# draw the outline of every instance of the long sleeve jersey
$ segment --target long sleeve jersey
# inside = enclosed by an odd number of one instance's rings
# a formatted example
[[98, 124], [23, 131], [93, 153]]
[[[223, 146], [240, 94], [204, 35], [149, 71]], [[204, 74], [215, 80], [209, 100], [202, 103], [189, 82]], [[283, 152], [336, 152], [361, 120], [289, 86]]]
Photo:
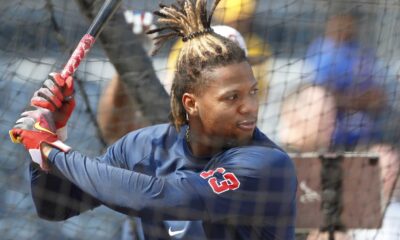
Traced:
[[[39, 216], [52, 220], [60, 220], [65, 219], [102, 204], [122, 213], [137, 217], [140, 221], [138, 235], [145, 239], [193, 239], [187, 235], [190, 231], [175, 229], [174, 223], [192, 223], [194, 227], [201, 227], [207, 239], [294, 239], [295, 201], [297, 182], [294, 166], [287, 154], [257, 129], [254, 131], [252, 143], [246, 146], [232, 147], [210, 157], [195, 157], [191, 152], [185, 139], [186, 125], [178, 132], [171, 124], [162, 124], [138, 130], [130, 133], [111, 146], [103, 156], [93, 159], [74, 151], [65, 153], [53, 148], [48, 158], [53, 166], [55, 172], [46, 174], [32, 167], [32, 193]], [[64, 194], [67, 200], [58, 202], [54, 192]]]

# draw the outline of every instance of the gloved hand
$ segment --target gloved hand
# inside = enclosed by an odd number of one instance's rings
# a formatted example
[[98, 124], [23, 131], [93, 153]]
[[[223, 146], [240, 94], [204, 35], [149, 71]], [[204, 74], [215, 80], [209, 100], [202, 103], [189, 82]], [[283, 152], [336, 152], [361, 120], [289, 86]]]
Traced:
[[46, 109], [42, 108], [37, 109], [32, 111], [28, 111], [21, 114], [21, 118], [17, 120], [16, 124], [14, 126], [9, 132], [11, 139], [14, 143], [22, 143], [29, 152], [33, 161], [39, 164], [42, 170], [49, 171], [50, 169], [46, 159], [41, 150], [42, 145], [45, 144], [55, 147], [65, 152], [69, 152], [70, 147], [60, 141], [55, 133], [56, 128], [50, 111]]
[[31, 100], [31, 105], [34, 106], [47, 109], [53, 113], [53, 117], [55, 122], [56, 132], [59, 137], [62, 141], [65, 141], [67, 137], [67, 130], [66, 128], [68, 119], [69, 119], [76, 105], [74, 97], [74, 90], [73, 77], [68, 77], [67, 79], [63, 79], [59, 73], [50, 73], [48, 79], [44, 81], [43, 86], [39, 90], [35, 92]]

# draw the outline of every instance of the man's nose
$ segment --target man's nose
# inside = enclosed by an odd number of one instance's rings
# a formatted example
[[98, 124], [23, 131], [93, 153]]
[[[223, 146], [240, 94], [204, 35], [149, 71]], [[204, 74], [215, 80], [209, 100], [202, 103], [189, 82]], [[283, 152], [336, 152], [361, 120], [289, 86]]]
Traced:
[[239, 108], [239, 112], [242, 114], [246, 114], [253, 113], [257, 114], [259, 105], [258, 99], [256, 95], [250, 95], [243, 99], [243, 101]]

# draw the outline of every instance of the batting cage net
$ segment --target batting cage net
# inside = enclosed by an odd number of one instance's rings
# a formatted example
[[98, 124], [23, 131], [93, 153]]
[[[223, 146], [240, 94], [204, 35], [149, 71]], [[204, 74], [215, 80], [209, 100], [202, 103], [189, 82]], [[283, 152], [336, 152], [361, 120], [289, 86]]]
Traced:
[[[350, 1], [316, 0], [223, 0], [216, 9], [213, 25], [225, 25], [235, 28], [241, 35], [225, 29], [215, 31], [238, 42], [246, 51], [260, 89], [259, 97], [260, 107], [258, 127], [291, 155], [296, 166], [298, 182], [296, 234], [298, 239], [363, 239], [400, 239], [400, 193], [398, 180], [399, 164], [400, 109], [398, 92], [400, 76], [400, 3], [396, 0], [354, 0]], [[88, 0], [65, 1], [61, 0], [0, 0], [0, 124], [1, 128], [0, 163], [0, 239], [136, 239], [134, 235], [135, 226], [131, 218], [102, 206], [63, 221], [48, 221], [38, 217], [31, 196], [29, 169], [30, 158], [23, 146], [11, 143], [8, 133], [21, 113], [29, 107], [30, 99], [50, 73], [60, 71], [104, 1]], [[168, 97], [174, 72], [174, 66], [181, 43], [173, 41], [154, 57], [147, 56], [153, 42], [143, 33], [157, 25], [152, 12], [157, 9], [159, 1], [124, 0], [74, 75], [77, 107], [68, 123], [68, 143], [73, 149], [90, 156], [99, 156], [117, 139], [132, 130], [149, 125], [168, 121], [169, 103]]]

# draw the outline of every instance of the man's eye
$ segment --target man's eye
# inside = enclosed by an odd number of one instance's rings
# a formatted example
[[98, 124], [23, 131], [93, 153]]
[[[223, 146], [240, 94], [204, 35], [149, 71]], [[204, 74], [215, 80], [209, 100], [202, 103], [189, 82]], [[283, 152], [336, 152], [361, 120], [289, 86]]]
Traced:
[[230, 95], [226, 97], [227, 100], [232, 101], [238, 98], [238, 95], [236, 94], [232, 94], [234, 95]]
[[259, 91], [259, 89], [257, 88], [255, 89], [254, 89], [249, 93], [252, 95], [254, 95], [258, 93]]

